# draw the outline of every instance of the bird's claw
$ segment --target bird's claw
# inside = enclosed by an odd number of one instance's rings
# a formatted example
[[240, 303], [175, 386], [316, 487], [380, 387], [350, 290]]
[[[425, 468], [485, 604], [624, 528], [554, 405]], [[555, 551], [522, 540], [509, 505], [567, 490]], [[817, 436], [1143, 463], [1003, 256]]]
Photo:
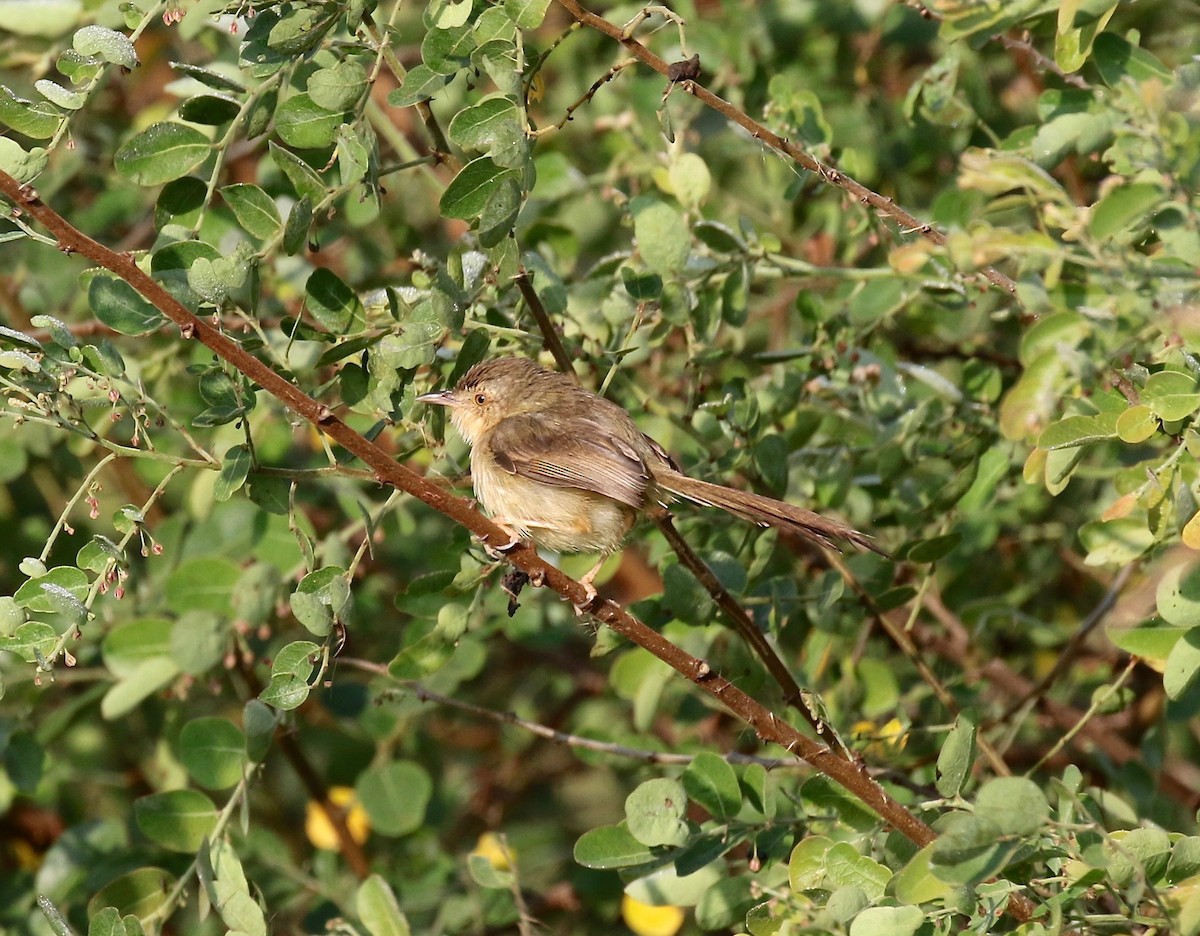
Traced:
[[482, 544], [485, 551], [491, 559], [499, 559], [509, 552], [521, 543], [520, 537], [516, 537], [499, 546], [492, 546], [484, 540]]
[[590, 581], [582, 581], [586, 594], [586, 600], [581, 604], [573, 604], [576, 615], [581, 617], [593, 610], [600, 599], [597, 591]]
[[499, 546], [494, 546], [488, 543], [485, 537], [477, 537], [481, 543], [488, 556], [493, 559], [499, 559], [523, 542], [522, 536], [510, 523], [506, 518], [498, 517], [493, 517], [492, 522], [510, 539], [505, 543]]
[[491, 559], [496, 560], [503, 558], [504, 555], [519, 545], [522, 541], [521, 537], [513, 531], [502, 528], [511, 537], [508, 541], [498, 546], [494, 546], [488, 542], [486, 538], [482, 536], [475, 536], [474, 539], [480, 543], [485, 552]]

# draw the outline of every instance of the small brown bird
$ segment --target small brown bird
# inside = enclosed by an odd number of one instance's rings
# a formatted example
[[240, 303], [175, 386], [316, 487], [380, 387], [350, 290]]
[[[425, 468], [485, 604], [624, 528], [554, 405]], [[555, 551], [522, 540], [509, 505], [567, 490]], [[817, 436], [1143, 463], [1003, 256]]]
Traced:
[[452, 389], [421, 395], [417, 401], [448, 406], [452, 422], [471, 447], [470, 462], [475, 493], [496, 524], [512, 536], [510, 547], [524, 538], [555, 552], [600, 552], [601, 560], [581, 581], [594, 598], [593, 580], [607, 556], [617, 551], [643, 508], [679, 497], [704, 506], [713, 506], [760, 525], [790, 530], [818, 544], [831, 546], [841, 540], [885, 555], [870, 537], [843, 524], [775, 499], [686, 477], [662, 447], [639, 430], [625, 409], [577, 385], [570, 376], [548, 370], [524, 358], [504, 357], [477, 363]]

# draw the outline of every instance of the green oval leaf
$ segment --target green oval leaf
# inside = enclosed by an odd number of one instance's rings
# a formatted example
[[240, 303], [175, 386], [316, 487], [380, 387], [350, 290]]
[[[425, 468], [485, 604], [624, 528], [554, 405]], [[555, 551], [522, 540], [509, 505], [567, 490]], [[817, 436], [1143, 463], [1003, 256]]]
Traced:
[[183, 789], [142, 797], [134, 802], [134, 817], [139, 830], [154, 842], [169, 850], [188, 853], [197, 851], [216, 824], [217, 812], [211, 800], [199, 791]]
[[107, 273], [101, 273], [94, 276], [89, 284], [88, 295], [89, 304], [99, 320], [121, 334], [136, 336], [148, 334], [162, 326], [166, 320], [162, 313], [125, 281]]
[[88, 56], [96, 56], [110, 63], [131, 69], [138, 65], [138, 58], [133, 42], [124, 34], [99, 25], [87, 25], [78, 30], [72, 38], [72, 44], [76, 52]]
[[343, 60], [328, 68], [321, 69], [311, 75], [307, 83], [307, 91], [313, 103], [327, 111], [339, 114], [351, 108], [358, 100], [366, 88], [367, 76], [363, 67], [353, 60]]
[[423, 767], [416, 763], [407, 761], [395, 761], [368, 770], [360, 775], [355, 785], [357, 798], [369, 815], [373, 829], [382, 835], [399, 836], [413, 832], [423, 824], [427, 805], [432, 794], [432, 781]]
[[40, 79], [35, 82], [35, 88], [51, 102], [65, 109], [72, 110], [79, 110], [86, 102], [86, 97], [81, 93], [67, 89], [48, 79]]
[[244, 484], [248, 476], [253, 460], [249, 447], [243, 443], [231, 447], [225, 454], [214, 490], [214, 499], [220, 502], [229, 500]]
[[280, 170], [288, 179], [299, 196], [310, 199], [310, 206], [321, 201], [326, 193], [326, 185], [314, 169], [294, 154], [270, 141], [268, 147], [272, 159]]
[[241, 111], [241, 103], [231, 96], [216, 94], [203, 94], [188, 99], [179, 107], [179, 116], [188, 122], [209, 126], [219, 126], [235, 119]]
[[203, 557], [184, 562], [173, 571], [166, 582], [165, 589], [168, 607], [179, 613], [191, 610], [206, 610], [220, 614], [229, 612], [233, 587], [241, 574], [239, 566], [229, 560], [217, 557]]
[[656, 778], [642, 783], [626, 798], [625, 807], [627, 827], [631, 835], [644, 845], [651, 846], [666, 845], [681, 846], [687, 841], [688, 834], [687, 825], [684, 819], [688, 801], [687, 794], [681, 782], [667, 778]]
[[5, 86], [0, 85], [0, 122], [6, 125], [17, 132], [34, 139], [45, 139], [54, 135], [63, 117], [60, 111], [48, 102], [32, 102], [19, 97]]
[[681, 212], [664, 202], [644, 197], [635, 199], [631, 207], [634, 218], [634, 231], [638, 252], [650, 270], [669, 280], [682, 269], [690, 252], [690, 233]]
[[435, 28], [427, 32], [421, 44], [421, 55], [423, 63], [434, 73], [444, 75], [451, 75], [470, 63], [470, 56], [476, 45], [473, 30], [470, 24], [442, 29]]
[[215, 717], [196, 718], [184, 725], [179, 738], [180, 759], [195, 781], [206, 788], [216, 790], [226, 789], [233, 786], [241, 779], [246, 758], [246, 744], [244, 735], [238, 727], [226, 719]]
[[363, 305], [356, 293], [329, 269], [322, 267], [315, 270], [307, 280], [305, 288], [308, 311], [327, 329], [336, 334], [341, 334], [355, 320], [362, 321], [366, 318]]
[[431, 98], [449, 83], [453, 76], [436, 73], [425, 64], [421, 64], [410, 70], [399, 87], [388, 93], [388, 104], [394, 107], [407, 107]]
[[502, 97], [493, 97], [458, 112], [451, 121], [447, 132], [451, 141], [465, 148], [481, 150], [488, 149], [498, 136], [507, 137], [513, 127], [520, 131], [519, 117], [516, 105], [509, 99]]
[[134, 673], [141, 664], [151, 659], [168, 657], [170, 653], [171, 622], [163, 618], [141, 618], [118, 625], [105, 636], [101, 646], [105, 666], [118, 678], [125, 678]]
[[681, 777], [683, 787], [690, 799], [700, 804], [716, 819], [732, 818], [739, 812], [742, 802], [742, 793], [734, 770], [725, 759], [711, 752], [701, 752], [688, 766]]
[[294, 616], [304, 627], [316, 636], [323, 637], [330, 633], [335, 622], [344, 622], [352, 608], [352, 595], [343, 568], [328, 566], [310, 573], [303, 578], [296, 590], [290, 597], [290, 605]]
[[389, 884], [379, 874], [371, 874], [359, 887], [355, 895], [355, 911], [370, 936], [411, 936], [411, 930], [394, 893]]
[[1100, 414], [1091, 416], [1068, 416], [1048, 426], [1041, 434], [1037, 443], [1038, 447], [1049, 450], [1079, 446], [1109, 439], [1116, 435], [1115, 423], [1117, 418], [1111, 414]]
[[1086, 524], [1079, 530], [1079, 539], [1088, 553], [1085, 561], [1087, 565], [1124, 565], [1137, 558], [1154, 545], [1155, 537], [1143, 518], [1127, 517], [1108, 521], [1099, 521]]
[[32, 612], [51, 613], [60, 613], [81, 617], [87, 613], [83, 603], [91, 586], [88, 577], [81, 569], [71, 566], [62, 566], [51, 569], [43, 575], [25, 582], [13, 596], [17, 604]]
[[166, 657], [155, 657], [146, 660], [137, 666], [124, 678], [109, 689], [101, 700], [100, 712], [105, 720], [112, 721], [123, 717], [148, 698], [161, 690], [179, 675], [180, 669], [173, 660]]
[[302, 149], [316, 149], [332, 146], [338, 126], [346, 120], [342, 114], [329, 112], [316, 104], [306, 91], [289, 97], [275, 112], [275, 127], [280, 137], [288, 145]]
[[1170, 699], [1179, 699], [1192, 684], [1200, 672], [1200, 628], [1193, 628], [1185, 633], [1174, 645], [1168, 655], [1163, 675], [1163, 688]]
[[1159, 614], [1167, 623], [1187, 628], [1200, 627], [1200, 565], [1188, 563], [1174, 565], [1161, 578], [1156, 590], [1156, 607]]
[[499, 188], [505, 179], [514, 178], [516, 174], [513, 170], [499, 167], [486, 155], [469, 162], [455, 177], [447, 187], [440, 200], [440, 211], [445, 217], [472, 221], [482, 213], [490, 198]]
[[607, 870], [642, 865], [653, 859], [654, 853], [630, 834], [627, 825], [623, 822], [618, 825], [595, 828], [585, 833], [578, 839], [574, 848], [574, 860], [584, 867], [600, 870]]
[[936, 787], [940, 795], [946, 798], [951, 798], [960, 794], [969, 776], [975, 760], [976, 748], [977, 722], [969, 713], [959, 713], [941, 748], [937, 761]]
[[113, 908], [120, 914], [132, 915], [146, 923], [164, 905], [176, 879], [172, 874], [162, 869], [149, 867], [135, 870], [112, 881], [94, 894], [87, 904], [88, 917], [94, 919], [104, 908]]
[[238, 183], [220, 188], [220, 194], [233, 213], [239, 224], [246, 232], [261, 240], [265, 240], [275, 235], [283, 223], [274, 200], [262, 189], [254, 184]]
[[989, 820], [1005, 835], [1028, 836], [1039, 830], [1050, 815], [1050, 806], [1041, 788], [1030, 779], [1022, 777], [999, 777], [988, 782], [980, 789], [975, 802], [976, 815]]
[[123, 144], [115, 155], [115, 166], [121, 175], [140, 185], [149, 186], [162, 184], [185, 175], [207, 158], [213, 146], [206, 136], [194, 128], [173, 122], [155, 123]]
[[1137, 234], [1141, 223], [1166, 199], [1166, 192], [1157, 184], [1136, 182], [1111, 189], [1093, 208], [1087, 225], [1092, 236], [1102, 240], [1120, 235], [1131, 238]]
[[1142, 442], [1154, 435], [1158, 431], [1159, 422], [1148, 406], [1137, 404], [1130, 407], [1119, 415], [1116, 424], [1117, 435], [1122, 441], [1133, 444]]

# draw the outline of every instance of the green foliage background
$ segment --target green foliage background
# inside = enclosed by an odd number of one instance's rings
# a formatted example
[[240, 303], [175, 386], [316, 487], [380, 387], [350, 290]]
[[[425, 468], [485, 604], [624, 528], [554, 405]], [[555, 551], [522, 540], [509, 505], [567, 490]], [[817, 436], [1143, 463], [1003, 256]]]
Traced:
[[[0, 219], [0, 385], [4, 386], [1, 602], [0, 930], [51, 932], [33, 899], [45, 894], [79, 932], [501, 932], [538, 922], [549, 933], [614, 933], [622, 895], [688, 908], [687, 931], [905, 933], [1012, 931], [1004, 899], [1020, 890], [1045, 913], [1022, 931], [1200, 930], [1200, 841], [1195, 828], [1200, 599], [1197, 573], [1197, 271], [1200, 267], [1200, 27], [1187, 2], [993, 2], [674, 4], [683, 28], [656, 13], [630, 31], [670, 63], [699, 54], [702, 83], [751, 117], [946, 233], [944, 245], [897, 225], [706, 108], [555, 3], [196, 3], [0, 2], [0, 165], [90, 237], [127, 252], [179, 299], [410, 465], [453, 481], [465, 471], [465, 447], [413, 398], [496, 352], [550, 357], [514, 279], [524, 267], [583, 381], [620, 402], [691, 471], [841, 515], [896, 556], [847, 555], [843, 572], [800, 543], [683, 508], [677, 522], [873, 773], [942, 835], [921, 853], [824, 778], [795, 766], [644, 651], [593, 630], [553, 595], [527, 590], [510, 620], [495, 563], [443, 516], [375, 484], [350, 457], [172, 326], [124, 282], [64, 254], [17, 210]], [[610, 571], [606, 592], [789, 720], [797, 717], [658, 534], [647, 527]], [[360, 849], [318, 850], [304, 831], [305, 812], [333, 786], [353, 787], [373, 829]], [[499, 717], [506, 712], [629, 752], [553, 744]], [[502, 832], [514, 854], [512, 871], [469, 856], [481, 832]], [[1017, 282], [1012, 296], [979, 275], [992, 265]], [[690, 764], [649, 762], [636, 752], [697, 755]], [[596, 10], [623, 25], [637, 6]], [[768, 770], [733, 754], [785, 759]], [[494, 715], [430, 701], [430, 691]]]

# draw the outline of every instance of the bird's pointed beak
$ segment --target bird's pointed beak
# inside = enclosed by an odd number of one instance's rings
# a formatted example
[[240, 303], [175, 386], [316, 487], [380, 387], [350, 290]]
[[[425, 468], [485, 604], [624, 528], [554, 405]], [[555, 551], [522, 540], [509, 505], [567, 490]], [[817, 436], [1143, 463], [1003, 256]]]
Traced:
[[417, 402], [446, 406], [452, 406], [456, 405], [458, 401], [453, 390], [448, 389], [420, 395], [416, 399]]

